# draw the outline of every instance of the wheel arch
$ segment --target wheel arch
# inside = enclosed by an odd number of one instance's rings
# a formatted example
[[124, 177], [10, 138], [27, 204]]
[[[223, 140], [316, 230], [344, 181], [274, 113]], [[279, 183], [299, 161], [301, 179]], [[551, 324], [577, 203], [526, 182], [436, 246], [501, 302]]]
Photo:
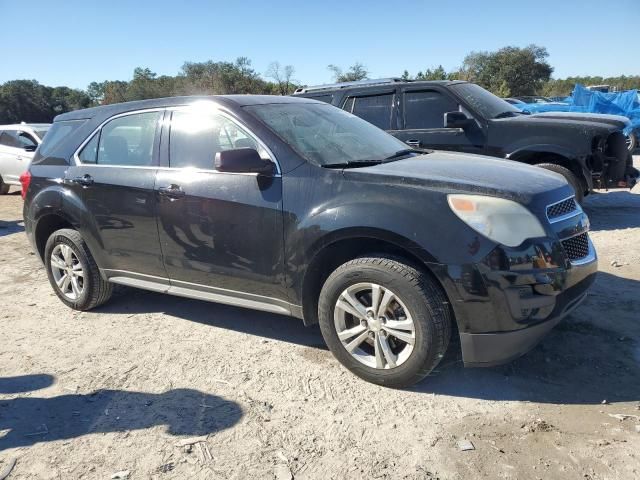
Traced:
[[310, 260], [302, 278], [302, 285], [300, 295], [304, 325], [310, 325], [318, 322], [317, 310], [319, 293], [326, 279], [337, 267], [350, 260], [366, 255], [382, 255], [401, 260], [429, 275], [447, 297], [446, 290], [429, 266], [429, 262], [435, 262], [435, 258], [428, 252], [410, 240], [388, 231], [369, 228], [365, 229], [357, 228], [333, 232], [319, 241], [307, 256]]
[[506, 158], [531, 165], [536, 165], [544, 163], [550, 163], [559, 165], [569, 170], [582, 182], [585, 193], [592, 188], [592, 180], [591, 175], [587, 175], [585, 168], [578, 159], [574, 158], [569, 151], [561, 148], [548, 148], [548, 146], [543, 146], [536, 148], [531, 148], [519, 150], [508, 155]]

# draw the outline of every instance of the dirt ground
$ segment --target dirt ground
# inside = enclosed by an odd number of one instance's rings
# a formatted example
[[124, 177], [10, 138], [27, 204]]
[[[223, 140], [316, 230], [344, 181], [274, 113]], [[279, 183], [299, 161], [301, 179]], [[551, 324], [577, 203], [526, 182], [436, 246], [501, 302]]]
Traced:
[[[8, 479], [108, 479], [120, 471], [120, 478], [155, 479], [362, 479], [640, 479], [640, 186], [633, 192], [597, 193], [585, 202], [600, 260], [600, 274], [589, 298], [530, 354], [506, 366], [488, 369], [463, 369], [455, 343], [435, 373], [410, 390], [396, 391], [368, 384], [344, 370], [325, 348], [319, 331], [290, 318], [130, 289], [122, 291], [106, 305], [89, 313], [69, 311], [54, 295], [39, 260], [30, 251], [21, 221], [22, 201], [18, 192], [0, 198], [0, 476], [17, 459]], [[476, 450], [462, 451], [457, 442], [469, 440]], [[191, 447], [179, 444], [189, 438]]]

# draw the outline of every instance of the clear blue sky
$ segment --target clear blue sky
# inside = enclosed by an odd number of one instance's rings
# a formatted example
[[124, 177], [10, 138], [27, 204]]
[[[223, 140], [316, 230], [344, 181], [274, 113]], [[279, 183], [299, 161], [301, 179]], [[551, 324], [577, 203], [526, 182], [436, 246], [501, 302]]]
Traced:
[[406, 68], [412, 73], [441, 64], [448, 70], [459, 66], [467, 53], [473, 50], [494, 50], [507, 45], [525, 46], [534, 43], [547, 47], [556, 78], [589, 74], [606, 76], [640, 74], [640, 0], [539, 0], [535, 1], [445, 0], [347, 1], [209, 0], [102, 0], [0, 0], [0, 46], [0, 83], [12, 79], [35, 79], [47, 85], [85, 88], [91, 81], [130, 79], [135, 66], [148, 67], [159, 74], [176, 75], [184, 61], [233, 60], [240, 55], [250, 57], [257, 72], [263, 74], [271, 61], [294, 65], [296, 80], [309, 84], [329, 82], [332, 76], [325, 66], [331, 63], [346, 67], [357, 61], [364, 63], [372, 77], [399, 76]]

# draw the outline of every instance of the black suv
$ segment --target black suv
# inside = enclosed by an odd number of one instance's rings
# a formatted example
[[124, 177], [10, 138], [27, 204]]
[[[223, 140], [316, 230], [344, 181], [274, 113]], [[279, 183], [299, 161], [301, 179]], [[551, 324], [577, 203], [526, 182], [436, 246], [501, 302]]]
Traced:
[[319, 322], [325, 341], [336, 357], [348, 368], [365, 379], [390, 386], [407, 386], [431, 372], [446, 351], [453, 326], [460, 337], [465, 364], [492, 365], [522, 355], [584, 298], [597, 270], [596, 255], [587, 234], [589, 223], [564, 178], [529, 165], [451, 152], [420, 153], [366, 121], [324, 103], [302, 98], [261, 96], [227, 96], [156, 99], [76, 111], [58, 116], [35, 156], [29, 171], [22, 176], [25, 226], [31, 243], [45, 265], [51, 285], [62, 302], [74, 309], [89, 310], [110, 299], [113, 283], [294, 316], [310, 325]]
[[381, 79], [299, 88], [294, 95], [324, 101], [354, 114], [385, 130], [414, 148], [431, 148], [489, 155], [537, 165], [562, 174], [574, 188], [578, 201], [593, 188], [633, 187], [640, 172], [632, 167], [632, 158], [626, 147], [626, 138], [621, 131], [630, 124], [627, 118], [619, 116], [578, 113], [553, 112], [530, 115], [475, 84], [462, 81], [405, 81], [398, 79]]

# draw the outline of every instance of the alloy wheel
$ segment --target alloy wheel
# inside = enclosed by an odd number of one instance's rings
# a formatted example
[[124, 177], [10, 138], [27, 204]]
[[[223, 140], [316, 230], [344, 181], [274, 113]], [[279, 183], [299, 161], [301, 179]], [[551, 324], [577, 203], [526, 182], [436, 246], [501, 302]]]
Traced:
[[62, 294], [68, 299], [72, 301], [78, 300], [84, 290], [84, 286], [85, 272], [79, 259], [71, 247], [63, 243], [59, 243], [54, 248], [51, 254], [50, 261], [51, 270], [57, 287]]
[[372, 368], [381, 369], [390, 369], [402, 365], [409, 357], [414, 349], [415, 339], [415, 324], [408, 309], [398, 295], [383, 286], [373, 283], [359, 283], [351, 286], [343, 291], [336, 302], [334, 310], [334, 324], [339, 339], [346, 350], [359, 362]]

